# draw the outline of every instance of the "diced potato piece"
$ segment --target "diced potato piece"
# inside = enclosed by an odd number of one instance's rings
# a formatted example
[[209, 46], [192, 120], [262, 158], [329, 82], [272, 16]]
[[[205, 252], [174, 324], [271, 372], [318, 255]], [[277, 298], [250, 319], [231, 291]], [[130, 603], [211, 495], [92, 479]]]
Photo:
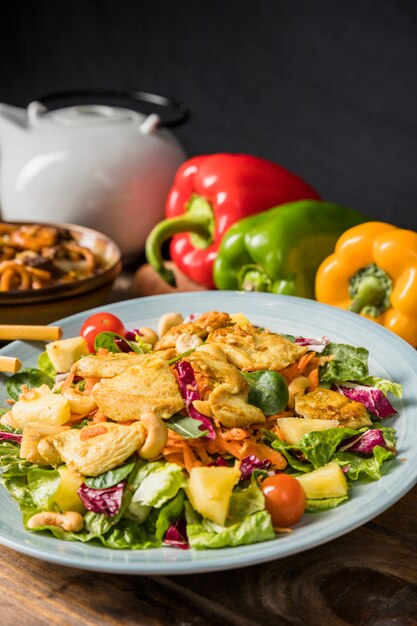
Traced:
[[340, 426], [338, 420], [330, 420], [301, 418], [289, 417], [277, 419], [277, 424], [284, 440], [291, 444], [295, 444], [306, 434], [315, 431], [321, 431]]
[[46, 346], [46, 351], [53, 366], [58, 373], [69, 372], [73, 364], [84, 355], [88, 353], [88, 349], [85, 339], [81, 337], [73, 337], [48, 343]]
[[251, 325], [250, 321], [245, 314], [241, 313], [230, 314], [230, 318], [232, 322], [233, 323], [243, 327]]
[[227, 516], [231, 494], [234, 486], [240, 477], [240, 471], [234, 467], [213, 466], [211, 467], [195, 467], [191, 469], [187, 489], [188, 496], [194, 509], [204, 517], [220, 525], [224, 525]]
[[67, 429], [69, 427], [52, 425], [47, 423], [29, 422], [24, 425], [21, 445], [20, 450], [20, 457], [34, 463], [44, 465], [49, 464], [41, 455], [38, 450], [38, 443], [43, 438], [50, 435], [55, 435]]
[[37, 421], [52, 425], [61, 425], [66, 423], [70, 418], [70, 408], [69, 401], [59, 394], [50, 393], [44, 395], [38, 396], [33, 399], [21, 399], [14, 404], [12, 408], [12, 415], [14, 420], [18, 425], [22, 430], [27, 422], [35, 422]]
[[86, 510], [77, 492], [81, 485], [84, 481], [84, 477], [72, 471], [65, 466], [58, 468], [61, 479], [58, 488], [53, 497], [58, 506], [64, 511], [75, 511], [81, 514], [84, 514]]
[[347, 481], [341, 467], [335, 462], [332, 462], [311, 472], [296, 477], [299, 482], [302, 486], [306, 494], [307, 498], [316, 499], [331, 498], [345, 496], [348, 491]]

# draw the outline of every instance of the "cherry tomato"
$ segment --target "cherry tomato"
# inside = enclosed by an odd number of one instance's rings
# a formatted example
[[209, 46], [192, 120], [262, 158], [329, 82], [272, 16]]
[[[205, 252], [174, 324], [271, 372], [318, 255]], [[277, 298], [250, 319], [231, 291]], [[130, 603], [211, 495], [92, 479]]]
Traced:
[[300, 483], [292, 476], [285, 474], [276, 474], [265, 479], [261, 484], [261, 489], [265, 498], [265, 505], [267, 510], [271, 515], [273, 526], [285, 528], [295, 525], [301, 518], [305, 512], [306, 504], [306, 495]]
[[109, 331], [116, 333], [124, 337], [125, 333], [125, 328], [122, 321], [116, 316], [112, 314], [103, 312], [104, 313], [97, 313], [86, 319], [81, 328], [80, 335], [86, 340], [89, 351], [94, 353], [94, 341], [97, 335], [102, 332]]

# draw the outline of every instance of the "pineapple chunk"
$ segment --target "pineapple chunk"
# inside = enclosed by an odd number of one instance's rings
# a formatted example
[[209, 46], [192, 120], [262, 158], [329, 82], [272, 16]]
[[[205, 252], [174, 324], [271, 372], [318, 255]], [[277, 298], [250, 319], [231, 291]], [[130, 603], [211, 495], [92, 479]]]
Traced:
[[277, 424], [283, 439], [290, 444], [295, 444], [306, 434], [315, 431], [321, 431], [339, 426], [338, 420], [326, 419], [328, 420], [320, 419], [314, 419], [302, 418], [289, 417], [285, 418], [277, 418]]
[[311, 472], [296, 477], [306, 493], [307, 498], [316, 499], [331, 498], [345, 496], [348, 491], [347, 481], [341, 467], [335, 462], [332, 462]]
[[38, 443], [43, 438], [50, 435], [55, 435], [67, 429], [68, 427], [52, 425], [47, 423], [29, 422], [24, 425], [21, 445], [20, 450], [20, 458], [26, 459], [28, 461], [42, 465], [49, 464], [41, 455], [38, 450]]
[[75, 511], [81, 514], [84, 514], [86, 510], [82, 502], [77, 493], [81, 485], [84, 481], [84, 477], [72, 471], [65, 466], [61, 466], [58, 470], [61, 478], [58, 488], [53, 497], [58, 506], [64, 511]]
[[212, 466], [210, 467], [195, 467], [191, 469], [187, 487], [187, 494], [194, 509], [204, 517], [220, 525], [224, 525], [227, 516], [231, 494], [234, 486], [240, 478], [240, 470], [234, 467]]
[[12, 414], [13, 420], [17, 423], [19, 428], [23, 429], [28, 422], [41, 422], [53, 425], [59, 426], [67, 422], [70, 418], [70, 405], [68, 399], [58, 394], [54, 394], [48, 389], [48, 393], [38, 390], [31, 390], [31, 399], [27, 399], [23, 396], [12, 406]]
[[51, 362], [56, 371], [60, 373], [69, 372], [73, 364], [83, 356], [88, 353], [88, 349], [85, 339], [81, 337], [74, 337], [51, 342], [46, 345], [46, 351]]
[[230, 314], [230, 318], [232, 322], [232, 323], [236, 324], [239, 326], [243, 327], [251, 325], [251, 321], [247, 318], [245, 314], [241, 313]]

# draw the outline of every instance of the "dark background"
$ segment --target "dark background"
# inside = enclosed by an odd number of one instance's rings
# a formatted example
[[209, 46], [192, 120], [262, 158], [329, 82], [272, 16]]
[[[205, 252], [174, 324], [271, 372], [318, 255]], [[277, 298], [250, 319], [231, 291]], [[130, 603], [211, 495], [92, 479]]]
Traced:
[[327, 199], [351, 205], [374, 217], [417, 230], [417, 3], [413, 0], [222, 0], [122, 0], [20, 1], [4, 4], [0, 9], [1, 31], [0, 54], [0, 101], [23, 106], [40, 94], [61, 89], [89, 87], [114, 87], [145, 90], [173, 96], [186, 102], [194, 112], [191, 120], [176, 132], [190, 154], [223, 151], [252, 153], [277, 161], [306, 178]]

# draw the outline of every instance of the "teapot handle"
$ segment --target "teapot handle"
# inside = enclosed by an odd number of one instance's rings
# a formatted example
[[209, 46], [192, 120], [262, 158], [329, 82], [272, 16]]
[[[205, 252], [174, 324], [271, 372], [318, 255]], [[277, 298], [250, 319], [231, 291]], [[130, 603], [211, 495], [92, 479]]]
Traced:
[[[167, 128], [171, 128], [181, 125], [189, 119], [191, 113], [189, 107], [184, 103], [172, 98], [147, 92], [112, 89], [88, 89], [84, 90], [72, 90], [50, 93], [36, 98], [34, 102], [29, 105], [29, 110], [32, 105], [36, 104], [36, 109], [33, 116], [37, 117], [48, 110], [47, 107], [53, 104], [52, 108], [57, 108], [56, 104], [60, 101], [65, 100], [94, 99], [108, 99], [129, 101], [131, 105], [141, 103], [151, 104], [166, 109], [170, 109], [176, 112], [176, 118], [165, 120], [161, 120], [159, 116], [151, 114], [144, 122], [146, 125], [147, 119], [151, 118], [152, 126], [158, 117], [158, 125]], [[149, 132], [150, 129], [145, 128], [143, 132]]]

